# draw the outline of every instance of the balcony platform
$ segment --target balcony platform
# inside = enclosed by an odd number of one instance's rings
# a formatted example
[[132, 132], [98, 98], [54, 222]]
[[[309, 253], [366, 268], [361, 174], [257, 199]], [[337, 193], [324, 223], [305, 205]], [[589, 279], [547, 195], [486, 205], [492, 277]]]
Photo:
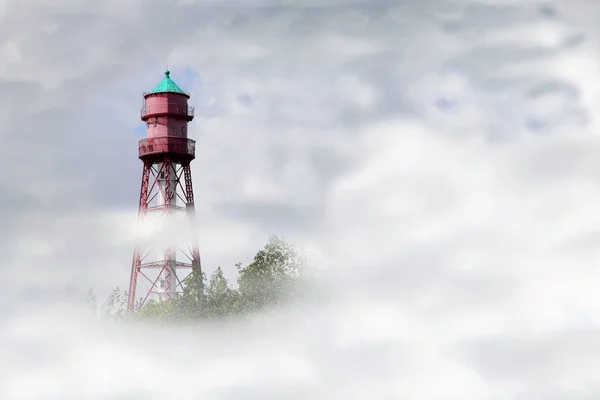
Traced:
[[178, 158], [184, 161], [192, 161], [195, 157], [195, 141], [187, 138], [169, 137], [159, 137], [155, 138], [147, 138], [139, 141], [139, 159], [148, 159], [159, 158], [169, 153], [172, 157]]

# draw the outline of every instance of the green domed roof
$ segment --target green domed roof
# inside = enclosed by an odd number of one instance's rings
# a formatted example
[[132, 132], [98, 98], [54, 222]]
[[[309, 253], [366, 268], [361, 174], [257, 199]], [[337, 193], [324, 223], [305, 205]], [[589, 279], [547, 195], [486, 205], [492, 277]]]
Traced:
[[154, 93], [171, 92], [185, 94], [185, 93], [170, 77], [170, 72], [168, 69], [165, 73], [165, 78], [151, 91], [148, 93]]

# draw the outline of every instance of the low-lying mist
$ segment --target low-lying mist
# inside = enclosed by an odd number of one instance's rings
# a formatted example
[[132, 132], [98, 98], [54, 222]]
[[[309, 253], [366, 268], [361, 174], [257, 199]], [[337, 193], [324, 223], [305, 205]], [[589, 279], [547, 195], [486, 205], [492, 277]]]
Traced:
[[[497, 399], [588, 398], [597, 380], [599, 307], [596, 234], [598, 196], [584, 179], [570, 179], [587, 176], [593, 139], [587, 136], [526, 139], [496, 148], [477, 138], [456, 143], [411, 125], [396, 122], [371, 133], [368, 141], [378, 157], [351, 172], [330, 189], [321, 228], [310, 235], [289, 237], [320, 271], [312, 284], [319, 295], [223, 321], [207, 320], [173, 324], [139, 320], [104, 318], [93, 313], [77, 296], [88, 288], [59, 285], [60, 279], [101, 273], [96, 268], [80, 271], [80, 254], [75, 251], [61, 265], [40, 254], [34, 260], [51, 260], [45, 263], [18, 263], [17, 279], [3, 298], [0, 337], [0, 397], [8, 399], [135, 399], [140, 398], [204, 399]], [[535, 172], [548, 154], [560, 154], [565, 147], [573, 149], [572, 170], [553, 179], [540, 179]], [[102, 229], [83, 217], [78, 224], [53, 227], [53, 241], [62, 236], [77, 244], [76, 233], [96, 230], [98, 247], [102, 242]], [[109, 284], [116, 272], [128, 278], [127, 257], [121, 266], [107, 268]], [[26, 279], [53, 270], [59, 275], [47, 282]], [[204, 263], [207, 277], [217, 268]], [[123, 254], [131, 252], [131, 242], [125, 241]], [[392, 140], [396, 132], [404, 132], [403, 140]], [[106, 297], [98, 292], [99, 304]], [[226, 270], [231, 285], [236, 283]]]
[[[556, 137], [543, 143], [530, 138], [493, 150], [479, 139], [454, 145], [423, 130], [412, 136], [414, 142], [394, 146], [385, 132], [410, 131], [411, 126], [396, 124], [369, 138], [380, 145], [379, 157], [332, 187], [322, 228], [312, 236], [289, 238], [302, 251], [311, 250], [310, 262], [319, 267], [318, 279], [311, 283], [321, 295], [225, 320], [204, 320], [173, 324], [99, 317], [78, 300], [26, 289], [25, 280], [16, 281], [11, 300], [4, 303], [0, 334], [1, 374], [0, 397], [10, 399], [134, 399], [139, 398], [208, 399], [459, 399], [539, 399], [554, 398], [585, 399], [595, 385], [598, 354], [598, 307], [595, 226], [598, 216], [595, 198], [585, 180], [540, 180], [534, 175], [542, 154], [557, 152], [568, 145], [584, 159], [593, 141], [586, 137]], [[587, 164], [573, 159], [573, 172], [585, 177]], [[204, 264], [208, 276], [217, 267]], [[29, 264], [29, 274], [42, 267]], [[127, 277], [127, 264], [119, 269]]]

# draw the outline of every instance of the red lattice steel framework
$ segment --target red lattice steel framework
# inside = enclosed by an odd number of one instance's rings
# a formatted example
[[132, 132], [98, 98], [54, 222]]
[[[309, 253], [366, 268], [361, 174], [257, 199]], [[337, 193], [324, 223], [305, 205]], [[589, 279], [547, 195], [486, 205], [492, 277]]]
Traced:
[[182, 291], [193, 270], [200, 280], [202, 275], [198, 244], [196, 238], [195, 208], [190, 163], [195, 157], [195, 142], [187, 137], [187, 123], [193, 119], [193, 108], [187, 106], [188, 94], [181, 92], [153, 92], [144, 94], [144, 104], [140, 118], [147, 124], [147, 138], [139, 141], [139, 157], [143, 162], [141, 186], [138, 210], [138, 234], [144, 221], [150, 221], [159, 225], [177, 214], [185, 216], [187, 238], [176, 245], [145, 242], [138, 235], [132, 260], [128, 302], [128, 309], [143, 305], [150, 297], [171, 298]]

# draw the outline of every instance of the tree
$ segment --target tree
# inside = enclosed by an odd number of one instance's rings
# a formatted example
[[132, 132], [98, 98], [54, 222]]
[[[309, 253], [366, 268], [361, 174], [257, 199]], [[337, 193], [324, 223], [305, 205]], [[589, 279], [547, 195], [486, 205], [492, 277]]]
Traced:
[[[126, 292], [122, 292], [117, 286], [111, 293], [107, 299], [100, 308], [100, 315], [104, 317], [108, 317], [112, 318], [116, 320], [120, 320], [127, 315], [127, 310], [126, 306], [128, 297]], [[92, 292], [92, 296], [95, 297]]]
[[161, 301], [150, 300], [140, 307], [136, 307], [136, 311], [134, 315], [136, 319], [149, 320], [157, 322], [187, 322], [204, 318], [206, 314], [206, 297], [202, 288], [206, 286], [206, 277], [203, 272], [201, 280], [197, 278], [197, 272], [193, 271], [184, 281], [184, 285], [183, 294], [175, 298]]
[[[126, 312], [127, 294], [116, 288], [99, 310], [102, 316], [117, 319], [127, 317], [158, 322], [186, 322], [204, 319], [229, 319], [239, 315], [255, 313], [306, 297], [313, 282], [304, 262], [295, 248], [281, 238], [272, 235], [263, 249], [259, 250], [250, 264], [244, 267], [240, 263], [236, 264], [239, 275], [237, 279], [238, 289], [231, 288], [220, 267], [213, 272], [207, 285], [205, 274], [199, 279], [195, 270], [183, 281], [183, 294], [173, 299], [158, 301], [148, 301], [143, 307], [138, 302], [133, 313]], [[95, 297], [91, 291], [85, 295], [85, 302], [95, 305]]]
[[299, 256], [297, 250], [291, 246], [283, 239], [272, 235], [264, 248], [257, 253], [252, 263], [243, 268], [238, 264], [239, 277], [238, 279], [239, 291], [243, 309], [247, 312], [254, 312], [280, 305], [287, 301], [297, 298], [300, 292], [299, 282], [303, 276], [305, 271], [303, 260]]
[[205, 316], [212, 319], [221, 318], [229, 318], [238, 314], [241, 310], [239, 306], [239, 293], [230, 287], [219, 266], [212, 274], [209, 285], [206, 289], [206, 293]]

